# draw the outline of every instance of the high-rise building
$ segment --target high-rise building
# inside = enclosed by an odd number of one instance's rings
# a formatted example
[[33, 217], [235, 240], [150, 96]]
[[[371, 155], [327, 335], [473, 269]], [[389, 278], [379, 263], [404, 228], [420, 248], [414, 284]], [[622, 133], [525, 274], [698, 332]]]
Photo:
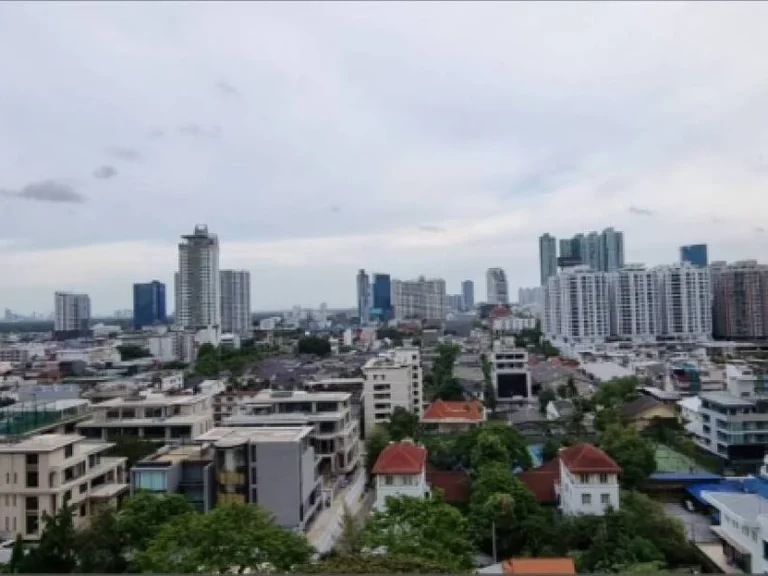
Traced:
[[250, 273], [245, 270], [220, 270], [221, 314], [221, 327], [222, 333], [231, 333], [246, 337], [250, 336], [252, 329], [252, 323], [250, 293]]
[[372, 291], [372, 309], [371, 314], [380, 320], [387, 320], [391, 319], [392, 315], [391, 288], [391, 279], [389, 274], [378, 273], [373, 274]]
[[464, 280], [461, 284], [462, 306], [463, 311], [468, 311], [474, 308], [475, 301], [474, 290], [474, 285], [473, 281], [469, 280]]
[[545, 232], [539, 239], [540, 278], [540, 285], [544, 286], [550, 277], [557, 275], [557, 245], [556, 238]]
[[182, 236], [183, 242], [179, 244], [179, 270], [176, 279], [176, 323], [182, 327], [195, 329], [214, 328], [219, 331], [221, 327], [221, 304], [219, 258], [219, 243], [216, 235], [209, 233], [206, 225], [196, 225], [193, 234]]
[[561, 266], [584, 265], [595, 271], [613, 272], [624, 267], [624, 242], [623, 233], [607, 227], [602, 233], [590, 232], [586, 234], [578, 234], [569, 239], [561, 239], [559, 243], [560, 253], [558, 260]]
[[713, 295], [713, 332], [717, 337], [738, 340], [768, 338], [768, 266], [759, 264], [753, 260], [735, 262], [729, 265], [722, 263], [715, 263], [710, 267]]
[[90, 298], [87, 294], [83, 294], [60, 292], [55, 292], [55, 310], [54, 331], [61, 334], [70, 334], [74, 336], [84, 336], [88, 334], [90, 326], [91, 310]]
[[360, 269], [357, 275], [357, 304], [358, 316], [360, 324], [364, 324], [368, 323], [370, 319], [371, 303], [371, 288], [369, 276], [364, 269]]
[[600, 234], [598, 243], [599, 257], [599, 269], [607, 272], [611, 272], [622, 269], [625, 264], [623, 232], [616, 231], [612, 228], [607, 228]]
[[417, 279], [405, 281], [397, 280], [392, 280], [392, 294], [395, 317], [399, 320], [412, 319], [445, 319], [446, 284], [444, 279], [428, 279], [422, 276]]
[[150, 326], [165, 323], [167, 318], [166, 313], [166, 288], [164, 283], [154, 280], [148, 283], [138, 283], [133, 285], [133, 322], [134, 328], [138, 329], [145, 326]]
[[612, 318], [612, 334], [625, 338], [648, 340], [652, 339], [661, 333], [660, 304], [657, 277], [655, 271], [646, 269], [644, 265], [631, 265], [613, 273], [611, 280]]
[[666, 336], [693, 341], [710, 338], [712, 334], [712, 304], [709, 272], [708, 268], [698, 268], [686, 262], [669, 266], [662, 266], [654, 269], [657, 279], [661, 305], [661, 333]]
[[525, 288], [520, 288], [518, 292], [518, 304], [522, 306], [542, 305], [543, 299], [543, 294], [545, 287], [541, 286]]
[[609, 274], [590, 270], [585, 266], [567, 269], [548, 280], [544, 296], [545, 305], [544, 320], [544, 329], [546, 334], [570, 342], [600, 342], [610, 335], [610, 313]]
[[697, 244], [693, 245], [682, 246], [680, 249], [680, 262], [687, 262], [695, 266], [702, 267], [706, 267], [708, 264], [708, 248], [706, 244]]
[[507, 277], [503, 269], [499, 268], [489, 268], [486, 273], [487, 303], [493, 305], [509, 305], [509, 297]]

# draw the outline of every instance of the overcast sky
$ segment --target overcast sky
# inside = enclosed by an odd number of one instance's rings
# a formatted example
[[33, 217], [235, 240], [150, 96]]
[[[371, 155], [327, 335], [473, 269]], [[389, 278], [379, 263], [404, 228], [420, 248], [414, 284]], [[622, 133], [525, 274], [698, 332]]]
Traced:
[[0, 3], [0, 307], [23, 313], [52, 310], [54, 289], [88, 292], [96, 313], [131, 307], [131, 283], [159, 279], [172, 288], [179, 237], [203, 222], [221, 238], [221, 267], [251, 270], [254, 310], [306, 305], [353, 306], [357, 268], [408, 278], [421, 274], [444, 277], [455, 294], [462, 279], [475, 279], [478, 298], [485, 294], [484, 270], [495, 265], [506, 269], [513, 290], [538, 283], [537, 237], [545, 231], [560, 237], [612, 226], [625, 232], [626, 260], [654, 265], [676, 261], [680, 244], [707, 242], [711, 259], [768, 259], [768, 63], [768, 3], [421, 3], [127, 3]]

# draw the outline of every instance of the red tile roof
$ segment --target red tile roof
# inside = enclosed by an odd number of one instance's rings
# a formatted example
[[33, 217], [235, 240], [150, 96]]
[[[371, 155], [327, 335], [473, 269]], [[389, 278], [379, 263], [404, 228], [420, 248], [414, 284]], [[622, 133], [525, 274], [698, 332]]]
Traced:
[[424, 447], [408, 442], [401, 442], [399, 443], [390, 443], [381, 453], [377, 459], [372, 471], [373, 474], [416, 474], [421, 473], [425, 469], [427, 458], [427, 451]]
[[559, 459], [556, 458], [546, 463], [541, 466], [524, 471], [517, 477], [532, 491], [538, 503], [557, 503], [557, 497], [555, 486], [560, 481], [560, 472]]
[[497, 305], [489, 314], [490, 319], [495, 319], [505, 317], [510, 315], [511, 311], [503, 305]]
[[503, 572], [508, 574], [529, 575], [539, 574], [550, 575], [576, 575], [574, 559], [570, 558], [517, 558], [502, 562]]
[[602, 450], [590, 444], [585, 443], [581, 443], [565, 449], [559, 453], [559, 457], [567, 468], [573, 473], [617, 473], [621, 472], [621, 468]]
[[422, 420], [432, 420], [457, 419], [473, 421], [482, 421], [484, 416], [483, 405], [478, 400], [462, 401], [445, 401], [438, 399], [431, 404], [424, 413]]
[[427, 482], [432, 487], [436, 487], [442, 490], [445, 501], [452, 504], [457, 504], [469, 502], [470, 490], [470, 482], [469, 475], [463, 471], [444, 471], [428, 467], [426, 475]]

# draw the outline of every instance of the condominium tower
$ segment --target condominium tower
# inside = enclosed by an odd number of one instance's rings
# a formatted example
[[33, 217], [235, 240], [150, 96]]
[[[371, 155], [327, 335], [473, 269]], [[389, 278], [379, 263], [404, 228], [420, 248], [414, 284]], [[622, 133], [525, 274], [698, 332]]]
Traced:
[[357, 307], [359, 320], [360, 324], [365, 324], [370, 320], [371, 302], [371, 291], [370, 278], [364, 269], [360, 269], [356, 277], [357, 297]]
[[713, 331], [717, 337], [732, 339], [759, 339], [768, 338], [768, 266], [759, 264], [753, 260], [735, 262], [729, 265], [719, 262], [713, 263], [710, 269], [713, 297]]
[[539, 238], [540, 279], [540, 286], [545, 286], [550, 277], [557, 275], [557, 251], [556, 238], [546, 233]]
[[91, 305], [89, 296], [86, 294], [81, 294], [62, 292], [55, 292], [55, 312], [54, 331], [58, 333], [71, 333], [74, 335], [86, 335], [89, 329], [91, 313]]
[[410, 319], [444, 319], [445, 315], [446, 291], [446, 284], [444, 279], [428, 279], [422, 276], [417, 279], [404, 281], [392, 280], [392, 294], [395, 317], [399, 320]]
[[509, 304], [509, 294], [507, 278], [506, 274], [502, 268], [489, 268], [486, 273], [487, 303], [494, 305], [505, 305]]
[[176, 277], [176, 323], [182, 327], [195, 329], [212, 328], [221, 329], [221, 303], [219, 261], [219, 244], [217, 236], [209, 233], [206, 225], [196, 225], [193, 234], [182, 236], [183, 242], [179, 244], [179, 271]]
[[220, 270], [221, 292], [221, 324], [223, 333], [231, 333], [246, 337], [250, 335], [252, 322], [251, 313], [250, 288], [250, 272], [243, 270]]

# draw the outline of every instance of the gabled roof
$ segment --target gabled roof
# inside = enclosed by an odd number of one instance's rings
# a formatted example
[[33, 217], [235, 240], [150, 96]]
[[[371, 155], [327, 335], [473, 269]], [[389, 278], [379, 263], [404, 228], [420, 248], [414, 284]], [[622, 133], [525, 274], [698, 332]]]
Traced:
[[574, 559], [570, 558], [516, 558], [504, 561], [502, 564], [504, 573], [510, 574], [529, 575], [540, 574], [553, 576], [554, 575], [576, 575]]
[[564, 465], [573, 473], [617, 473], [621, 472], [621, 468], [602, 450], [590, 444], [584, 443], [580, 443], [560, 451], [559, 456]]
[[418, 474], [425, 470], [427, 458], [427, 451], [425, 448], [406, 441], [407, 442], [391, 443], [386, 446], [377, 459], [372, 471], [373, 474]]
[[469, 501], [470, 491], [470, 479], [468, 474], [463, 471], [452, 471], [438, 470], [428, 466], [426, 476], [427, 483], [432, 487], [441, 489], [443, 492], [443, 497], [446, 502], [453, 504], [465, 503]]
[[560, 481], [560, 464], [559, 459], [555, 458], [545, 463], [541, 466], [521, 472], [518, 477], [529, 489], [534, 495], [537, 502], [542, 503], [553, 503], [557, 502], [557, 494], [555, 490], [555, 485]]
[[[636, 419], [640, 417], [645, 413], [655, 408], [667, 406], [662, 402], [651, 396], [643, 395], [624, 405], [622, 409], [622, 416], [626, 419]], [[668, 407], [671, 412], [674, 410]]]
[[478, 400], [460, 401], [445, 401], [438, 399], [431, 404], [424, 413], [421, 420], [464, 420], [474, 422], [478, 422], [484, 420], [484, 413], [483, 406]]

